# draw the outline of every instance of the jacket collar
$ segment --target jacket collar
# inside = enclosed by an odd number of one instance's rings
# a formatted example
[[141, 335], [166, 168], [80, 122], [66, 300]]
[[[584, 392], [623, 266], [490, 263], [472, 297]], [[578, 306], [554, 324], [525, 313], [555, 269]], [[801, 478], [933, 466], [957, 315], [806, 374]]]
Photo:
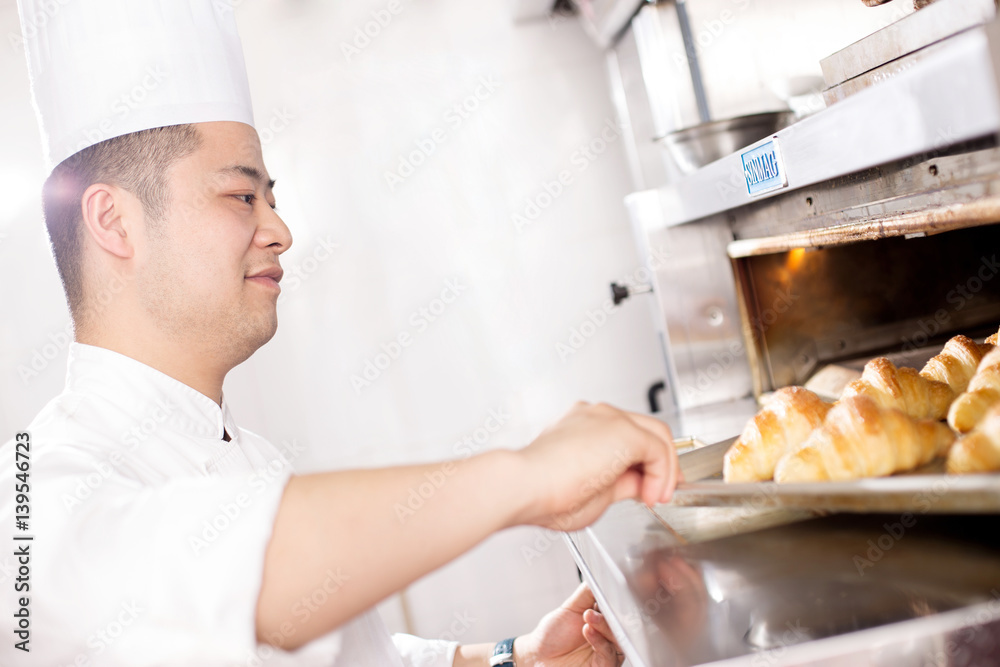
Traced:
[[73, 342], [69, 347], [66, 386], [67, 391], [96, 394], [108, 400], [133, 415], [157, 414], [157, 420], [186, 435], [221, 440], [226, 430], [234, 442], [237, 438], [237, 428], [223, 396], [221, 407], [211, 399], [189, 386], [137, 360], [104, 348]]

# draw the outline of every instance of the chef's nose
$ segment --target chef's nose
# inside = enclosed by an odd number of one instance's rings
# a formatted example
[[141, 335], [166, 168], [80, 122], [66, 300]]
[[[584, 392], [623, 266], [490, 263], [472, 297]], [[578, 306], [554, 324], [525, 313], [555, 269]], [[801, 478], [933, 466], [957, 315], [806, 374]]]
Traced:
[[289, 229], [277, 212], [269, 207], [265, 207], [255, 235], [255, 240], [260, 247], [273, 249], [279, 255], [286, 251], [291, 245], [293, 240]]

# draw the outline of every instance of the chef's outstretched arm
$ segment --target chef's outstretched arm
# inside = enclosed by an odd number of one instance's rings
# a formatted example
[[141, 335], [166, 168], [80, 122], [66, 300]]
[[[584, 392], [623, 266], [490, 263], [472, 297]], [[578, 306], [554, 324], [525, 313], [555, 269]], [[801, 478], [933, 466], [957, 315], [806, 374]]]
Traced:
[[[285, 489], [266, 556], [256, 615], [257, 639], [292, 650], [326, 633], [433, 570], [460, 555], [496, 531], [517, 525], [534, 525], [573, 531], [594, 522], [613, 501], [634, 497], [648, 504], [667, 501], [677, 481], [679, 466], [668, 427], [654, 418], [625, 412], [606, 405], [580, 404], [522, 451], [496, 450], [451, 463], [292, 476]], [[333, 571], [339, 576], [335, 591], [316, 596]], [[408, 502], [413, 490], [424, 503]], [[302, 600], [326, 600], [308, 605], [305, 613]]]

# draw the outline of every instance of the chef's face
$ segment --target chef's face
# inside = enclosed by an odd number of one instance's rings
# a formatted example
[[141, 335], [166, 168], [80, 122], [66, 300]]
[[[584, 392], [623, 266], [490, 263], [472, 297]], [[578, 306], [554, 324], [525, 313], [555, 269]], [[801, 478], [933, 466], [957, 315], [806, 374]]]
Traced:
[[145, 309], [157, 320], [158, 326], [168, 334], [233, 367], [244, 360], [274, 335], [277, 326], [276, 303], [280, 290], [279, 256], [291, 246], [291, 234], [274, 209], [273, 184], [264, 165], [258, 135], [252, 127], [236, 122], [197, 123], [201, 141], [199, 149], [174, 164], [167, 175], [170, 203], [163, 220], [153, 221], [148, 226], [149, 251], [136, 278]]

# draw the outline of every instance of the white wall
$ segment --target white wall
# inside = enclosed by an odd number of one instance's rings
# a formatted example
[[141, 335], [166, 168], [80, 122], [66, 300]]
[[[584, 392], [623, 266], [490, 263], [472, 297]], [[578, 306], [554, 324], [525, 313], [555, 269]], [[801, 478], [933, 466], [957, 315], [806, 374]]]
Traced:
[[[237, 8], [257, 115], [281, 213], [295, 235], [295, 245], [283, 258], [286, 274], [276, 339], [230, 376], [225, 392], [240, 423], [278, 442], [295, 439], [309, 448], [296, 464], [303, 471], [456, 457], [455, 443], [484, 425], [492, 409], [509, 416], [481, 447], [521, 447], [578, 399], [606, 401], [643, 411], [646, 387], [664, 376], [647, 305], [632, 299], [593, 328], [581, 350], [567, 356], [557, 350], [606, 303], [610, 281], [632, 273], [639, 265], [622, 202], [629, 183], [621, 141], [600, 139], [612, 115], [601, 54], [572, 19], [514, 25], [507, 1], [403, 0], [401, 11], [350, 59], [341, 50], [389, 1], [350, 2], [245, 0]], [[0, 110], [0, 189], [0, 264], [5, 270], [0, 285], [0, 439], [25, 424], [62, 384], [68, 318], [44, 234], [37, 193], [45, 176], [22, 53], [9, 44], [18, 29], [14, 0], [0, 0]], [[457, 630], [461, 641], [489, 641], [529, 630], [540, 615], [557, 605], [575, 584], [575, 570], [563, 544], [538, 530], [520, 529], [501, 534], [406, 591], [409, 625], [397, 598], [383, 608], [391, 626], [434, 637]], [[351, 383], [389, 342], [407, 332], [411, 342], [360, 392]], [[519, 230], [511, 220], [565, 170], [569, 183], [531, 223]], [[413, 174], [391, 188], [384, 175], [428, 139], [435, 147]], [[424, 328], [416, 322], [420, 308], [431, 308], [448, 281], [459, 281], [462, 293]], [[35, 357], [38, 376], [21, 378]], [[464, 102], [471, 109], [461, 118], [451, 109]], [[453, 624], [457, 614], [475, 622]]]

